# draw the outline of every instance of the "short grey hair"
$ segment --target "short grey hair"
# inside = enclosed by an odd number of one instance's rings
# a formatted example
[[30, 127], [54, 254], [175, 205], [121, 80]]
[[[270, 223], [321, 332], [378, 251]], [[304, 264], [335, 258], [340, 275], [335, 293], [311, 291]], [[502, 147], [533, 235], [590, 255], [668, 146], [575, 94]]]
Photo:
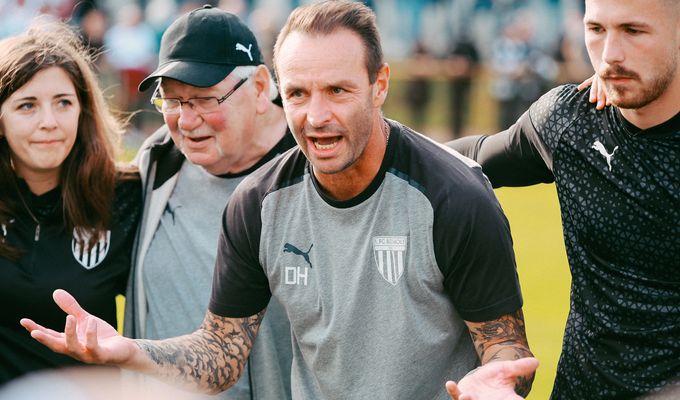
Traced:
[[[249, 77], [255, 72], [258, 66], [246, 65], [248, 66], [237, 66], [230, 74], [237, 78], [242, 79]], [[265, 67], [267, 71], [269, 78], [269, 91], [268, 95], [270, 100], [274, 100], [278, 95], [278, 91], [277, 86], [269, 69]]]

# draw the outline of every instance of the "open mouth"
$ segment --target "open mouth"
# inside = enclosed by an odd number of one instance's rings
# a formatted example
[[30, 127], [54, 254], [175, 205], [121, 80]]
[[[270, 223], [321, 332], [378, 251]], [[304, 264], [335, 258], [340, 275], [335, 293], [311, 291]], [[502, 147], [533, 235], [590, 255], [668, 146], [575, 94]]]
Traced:
[[340, 141], [341, 137], [337, 136], [335, 137], [313, 138], [311, 140], [317, 150], [329, 150], [334, 148], [337, 144]]

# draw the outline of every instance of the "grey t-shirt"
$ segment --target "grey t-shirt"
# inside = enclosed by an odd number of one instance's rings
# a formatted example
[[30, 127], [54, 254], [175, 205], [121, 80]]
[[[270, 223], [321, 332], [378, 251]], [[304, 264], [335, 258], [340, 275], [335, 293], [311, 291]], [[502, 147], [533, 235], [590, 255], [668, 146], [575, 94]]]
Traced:
[[521, 299], [508, 224], [479, 166], [399, 124], [392, 121], [390, 141], [378, 175], [365, 191], [349, 201], [337, 202], [324, 195], [310, 171], [310, 166], [298, 148], [293, 150], [248, 177], [233, 195], [224, 216], [210, 306], [211, 312], [228, 317], [251, 316], [265, 307], [271, 295], [280, 301], [290, 318], [294, 353], [292, 380], [293, 399], [448, 399], [443, 383], [449, 379], [458, 379], [479, 362], [464, 321], [493, 320], [521, 308]]
[[[147, 339], [162, 339], [191, 333], [199, 327], [205, 315], [210, 294], [217, 242], [219, 234], [221, 217], [228, 198], [243, 177], [231, 178], [218, 177], [191, 163], [185, 162], [180, 169], [177, 183], [163, 213], [147, 254], [143, 271], [148, 311], [145, 330]], [[166, 279], [170, 275], [174, 279]]]
[[[212, 175], [200, 167], [185, 161], [179, 172], [177, 183], [163, 213], [145, 259], [143, 276], [147, 302], [146, 335], [147, 339], [161, 339], [189, 334], [199, 327], [206, 313], [211, 288], [216, 248], [222, 214], [228, 198], [243, 177], [227, 178]], [[206, 396], [206, 398], [220, 398], [232, 400], [250, 400], [248, 369], [236, 385], [218, 396]]]

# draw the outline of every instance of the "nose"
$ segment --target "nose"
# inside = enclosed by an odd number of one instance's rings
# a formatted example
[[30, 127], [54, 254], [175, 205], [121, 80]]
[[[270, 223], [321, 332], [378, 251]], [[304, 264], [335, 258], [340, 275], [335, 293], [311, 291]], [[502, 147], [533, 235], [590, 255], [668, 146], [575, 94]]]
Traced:
[[40, 124], [40, 128], [47, 130], [54, 130], [57, 126], [57, 120], [55, 114], [55, 112], [52, 107], [42, 107], [42, 112]]
[[177, 122], [180, 129], [185, 130], [192, 130], [198, 127], [202, 123], [202, 119], [200, 113], [196, 112], [190, 103], [180, 104], [180, 111], [179, 116]]
[[602, 57], [602, 61], [609, 65], [616, 64], [623, 62], [625, 57], [621, 42], [617, 34], [615, 33], [608, 33], [605, 38], [603, 52]]
[[318, 93], [313, 93], [310, 98], [306, 114], [306, 118], [309, 124], [314, 127], [318, 128], [323, 126], [329, 122], [331, 114], [329, 106], [327, 101], [322, 94]]

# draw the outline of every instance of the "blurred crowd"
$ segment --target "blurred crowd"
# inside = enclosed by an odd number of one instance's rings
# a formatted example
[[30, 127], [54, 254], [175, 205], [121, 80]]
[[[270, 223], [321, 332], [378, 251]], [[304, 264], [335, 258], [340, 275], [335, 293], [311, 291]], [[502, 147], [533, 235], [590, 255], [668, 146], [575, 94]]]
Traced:
[[[582, 27], [583, 0], [375, 0], [364, 2], [375, 10], [380, 28], [386, 57], [393, 69], [393, 86], [401, 88], [397, 101], [412, 115], [398, 117], [426, 133], [431, 126], [427, 112], [435, 98], [435, 86], [441, 83], [447, 104], [443, 127], [445, 139], [470, 134], [470, 116], [473, 89], [484, 84], [484, 92], [496, 106], [494, 129], [505, 129], [517, 119], [538, 96], [557, 83], [581, 81], [592, 73], [583, 44]], [[153, 112], [148, 100], [152, 93], [137, 93], [136, 86], [156, 66], [160, 37], [167, 26], [179, 15], [204, 4], [211, 4], [238, 15], [251, 27], [257, 36], [267, 62], [271, 66], [271, 52], [277, 32], [293, 8], [310, 0], [0, 0], [0, 38], [19, 33], [37, 16], [62, 19], [78, 27], [96, 55], [96, 65], [101, 83], [113, 105], [123, 111], [141, 111], [132, 117], [133, 129], [143, 137], [161, 124], [161, 117]]]

